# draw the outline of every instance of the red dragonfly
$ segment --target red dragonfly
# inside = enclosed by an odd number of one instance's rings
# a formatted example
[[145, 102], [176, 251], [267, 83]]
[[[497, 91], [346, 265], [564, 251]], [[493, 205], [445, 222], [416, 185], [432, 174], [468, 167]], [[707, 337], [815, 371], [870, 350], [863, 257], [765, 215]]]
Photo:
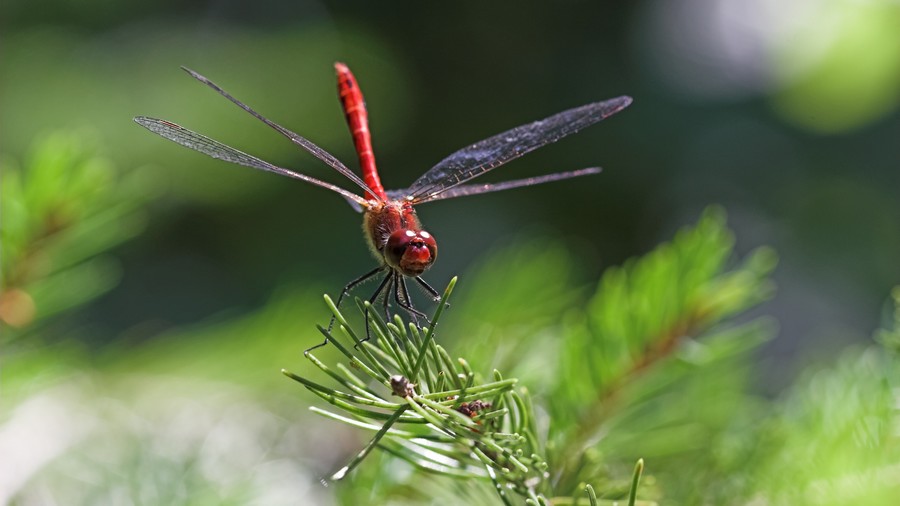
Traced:
[[394, 301], [414, 318], [427, 316], [413, 307], [405, 278], [412, 278], [437, 302], [441, 295], [420, 277], [436, 261], [437, 245], [433, 236], [422, 228], [414, 209], [415, 205], [442, 199], [509, 189], [599, 173], [600, 168], [590, 168], [492, 184], [462, 184], [535, 149], [558, 140], [604, 119], [628, 106], [633, 99], [623, 96], [567, 110], [544, 119], [520, 126], [468, 146], [443, 159], [404, 190], [384, 191], [376, 167], [364, 98], [353, 75], [345, 64], [336, 63], [339, 96], [355, 145], [363, 177], [358, 176], [332, 155], [312, 142], [264, 117], [205, 77], [189, 69], [181, 67], [189, 74], [292, 141], [340, 173], [364, 191], [364, 196], [293, 170], [277, 166], [168, 121], [142, 116], [133, 119], [136, 123], [167, 139], [217, 159], [298, 179], [330, 190], [342, 196], [358, 211], [362, 212], [367, 243], [381, 265], [347, 284], [338, 298], [337, 307], [354, 287], [380, 274], [385, 275], [369, 301], [374, 304], [383, 294], [384, 312], [388, 313], [389, 295], [392, 291]]

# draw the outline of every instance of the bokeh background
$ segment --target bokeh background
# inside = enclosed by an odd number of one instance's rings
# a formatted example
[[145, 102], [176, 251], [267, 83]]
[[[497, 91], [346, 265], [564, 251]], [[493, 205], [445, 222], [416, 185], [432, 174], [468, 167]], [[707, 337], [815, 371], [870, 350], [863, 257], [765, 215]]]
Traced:
[[[503, 167], [485, 178], [493, 181], [598, 165], [605, 169], [600, 176], [528, 189], [428, 204], [418, 212], [440, 243], [440, 258], [427, 277], [437, 288], [460, 273], [459, 297], [491, 297], [467, 292], [465, 272], [501, 264], [517, 250], [532, 252], [561, 247], [573, 253], [565, 270], [572, 290], [593, 282], [604, 269], [646, 252], [715, 203], [727, 210], [740, 253], [768, 244], [779, 253], [778, 296], [755, 311], [778, 319], [780, 335], [762, 350], [759, 392], [774, 396], [803, 365], [864, 339], [883, 321], [889, 291], [900, 279], [900, 4], [892, 0], [767, 1], [705, 0], [523, 4], [466, 3], [438, 8], [406, 3], [303, 1], [82, 2], [10, 0], [0, 6], [0, 150], [10, 165], [28, 166], [36, 141], [63, 132], [114, 169], [115, 179], [139, 178], [129, 194], [138, 202], [127, 224], [129, 238], [108, 252], [107, 291], [76, 311], [63, 311], [38, 332], [43, 351], [20, 373], [7, 368], [2, 417], [24, 424], [0, 441], [34, 442], [39, 427], [47, 445], [0, 496], [37, 504], [45, 494], [114, 501], [116, 491], [87, 493], [103, 466], [124, 461], [140, 463], [125, 478], [154, 504], [193, 489], [189, 470], [204, 469], [203, 483], [246, 487], [246, 497], [270, 504], [306, 493], [327, 502], [331, 492], [316, 481], [360, 445], [358, 433], [337, 434], [305, 415], [308, 399], [278, 373], [279, 367], [301, 367], [301, 351], [318, 340], [314, 326], [328, 315], [319, 298], [373, 267], [355, 214], [339, 196], [301, 183], [210, 159], [157, 138], [131, 122], [136, 114], [166, 118], [272, 162], [350, 187], [325, 166], [181, 71], [180, 64], [199, 71], [273, 120], [307, 137], [355, 168], [356, 160], [335, 92], [333, 62], [348, 62], [366, 95], [378, 163], [386, 187], [402, 188], [453, 150], [517, 125], [584, 103], [628, 93], [636, 100], [629, 109], [579, 134]], [[188, 447], [207, 451], [183, 468], [179, 488], [166, 497], [144, 477], [168, 483]], [[108, 419], [116, 419], [96, 453], [72, 450]], [[234, 467], [221, 466], [217, 436], [243, 452]], [[103, 397], [100, 410], [83, 407]], [[77, 374], [99, 367], [103, 376]]]

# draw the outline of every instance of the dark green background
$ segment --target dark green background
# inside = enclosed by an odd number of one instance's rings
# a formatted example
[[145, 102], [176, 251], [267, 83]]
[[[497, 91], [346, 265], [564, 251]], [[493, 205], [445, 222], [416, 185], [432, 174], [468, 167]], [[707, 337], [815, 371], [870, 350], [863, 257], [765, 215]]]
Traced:
[[[824, 338], [842, 339], [878, 326], [887, 290], [900, 279], [900, 201], [897, 197], [900, 123], [896, 110], [900, 78], [896, 5], [833, 5], [821, 13], [759, 13], [731, 22], [730, 2], [567, 2], [539, 5], [502, 5], [482, 2], [433, 8], [414, 3], [386, 5], [379, 2], [12, 2], [3, 2], [0, 71], [0, 144], [5, 155], [22, 157], [34, 136], [57, 129], [89, 129], [122, 172], [152, 165], [166, 190], [152, 205], [146, 232], [117, 251], [124, 270], [121, 284], [75, 319], [93, 345], [118, 340], [143, 342], [170, 328], [260, 308], [281, 286], [336, 292], [346, 281], [373, 267], [354, 214], [339, 197], [301, 183], [214, 161], [154, 137], [130, 121], [135, 114], [167, 118], [279, 164], [347, 185], [329, 169], [180, 71], [183, 64], [206, 75], [272, 119], [312, 139], [355, 168], [355, 157], [334, 90], [333, 61], [348, 62], [367, 96], [377, 158], [387, 188], [404, 187], [451, 151], [510, 127], [574, 106], [627, 93], [636, 100], [628, 110], [574, 137], [518, 160], [486, 177], [494, 181], [601, 164], [601, 176], [505, 193], [435, 203], [419, 208], [424, 225], [440, 240], [440, 259], [427, 277], [437, 287], [495, 247], [533, 236], [560, 243], [576, 253], [576, 283], [589, 283], [606, 267], [647, 251], [712, 203], [726, 207], [742, 253], [766, 243], [780, 252], [779, 295], [763, 310], [779, 318], [783, 335], [768, 351], [791, 360], [803, 346], [822, 352]], [[741, 26], [762, 45], [743, 47]], [[716, 50], [735, 57], [716, 61]], [[814, 23], [835, 17], [844, 23]], [[794, 15], [811, 22], [791, 24]]]

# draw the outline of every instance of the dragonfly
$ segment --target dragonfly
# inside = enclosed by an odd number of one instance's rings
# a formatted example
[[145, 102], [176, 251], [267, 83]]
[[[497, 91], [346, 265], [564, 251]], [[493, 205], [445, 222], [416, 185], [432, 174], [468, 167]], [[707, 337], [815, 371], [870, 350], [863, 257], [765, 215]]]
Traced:
[[[356, 79], [346, 64], [335, 63], [339, 97], [353, 140], [362, 176], [357, 175], [333, 155], [302, 136], [268, 119], [195, 71], [181, 67], [190, 75], [308, 152], [345, 177], [361, 190], [360, 194], [291, 169], [278, 166], [166, 120], [142, 116], [135, 117], [133, 121], [159, 136], [216, 159], [300, 180], [329, 190], [340, 195], [357, 211], [362, 213], [365, 240], [380, 265], [345, 285], [339, 296], [336, 307], [360, 284], [381, 276], [381, 281], [369, 299], [369, 308], [380, 299], [389, 320], [389, 297], [418, 323], [418, 316], [428, 321], [426, 314], [414, 307], [406, 279], [414, 280], [436, 303], [441, 295], [421, 277], [434, 264], [438, 253], [436, 238], [422, 228], [414, 206], [433, 201], [529, 186], [600, 173], [601, 168], [594, 167], [496, 183], [466, 184], [471, 180], [541, 147], [573, 134], [622, 110], [632, 103], [632, 97], [622, 96], [569, 109], [540, 120], [511, 129], [465, 147], [444, 158], [404, 190], [384, 190], [376, 166], [365, 101]], [[368, 330], [368, 306], [365, 315]]]

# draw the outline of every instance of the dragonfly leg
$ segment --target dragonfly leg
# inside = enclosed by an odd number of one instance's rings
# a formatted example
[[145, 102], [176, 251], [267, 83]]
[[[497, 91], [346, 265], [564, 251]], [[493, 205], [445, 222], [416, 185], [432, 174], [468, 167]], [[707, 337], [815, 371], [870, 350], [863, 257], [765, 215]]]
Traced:
[[[386, 268], [387, 266], [383, 265], [353, 280], [344, 286], [336, 302], [336, 308], [340, 309], [340, 306], [345, 296], [349, 295], [349, 292], [357, 286], [373, 277]], [[306, 353], [326, 345], [328, 341], [327, 337], [323, 342], [307, 349], [304, 353]], [[333, 315], [326, 330], [330, 333], [337, 318]]]
[[396, 289], [394, 292], [394, 297], [397, 304], [409, 313], [415, 325], [419, 326], [418, 316], [423, 314], [413, 308], [407, 285], [405, 279], [402, 274], [398, 274]]
[[435, 289], [431, 286], [420, 276], [416, 276], [415, 279], [420, 286], [428, 293], [430, 294], [435, 302], [439, 301], [441, 298], [441, 294]]
[[390, 323], [391, 319], [389, 308], [390, 297], [386, 294], [395, 291], [395, 285], [396, 281], [394, 273], [389, 277], [391, 277], [391, 281], [388, 287], [384, 297], [382, 299], [382, 307], [384, 314], [386, 323]]
[[366, 334], [365, 338], [355, 345], [354, 348], [357, 348], [360, 343], [370, 340], [370, 331], [369, 312], [371, 305], [375, 303], [384, 290], [386, 286], [388, 286], [392, 283], [393, 277], [393, 270], [386, 275], [373, 294], [369, 299], [370, 306], [366, 308], [364, 314]]
[[[435, 289], [431, 286], [420, 276], [416, 276], [415, 279], [420, 286], [430, 295], [431, 295], [434, 302], [437, 302], [441, 300], [441, 294]], [[450, 303], [446, 303], [446, 307], [450, 307]]]
[[399, 273], [397, 273], [398, 278], [396, 288], [394, 295], [395, 300], [398, 305], [410, 314], [415, 324], [419, 326], [418, 317], [422, 317], [428, 325], [430, 322], [425, 313], [414, 308], [411, 301], [407, 284], [405, 278]]
[[[382, 265], [348, 283], [342, 290], [335, 305], [339, 310], [344, 297], [348, 295], [350, 291], [360, 284], [368, 280], [376, 275], [387, 267], [386, 265]], [[333, 315], [327, 328], [327, 330], [330, 332], [336, 319]]]

